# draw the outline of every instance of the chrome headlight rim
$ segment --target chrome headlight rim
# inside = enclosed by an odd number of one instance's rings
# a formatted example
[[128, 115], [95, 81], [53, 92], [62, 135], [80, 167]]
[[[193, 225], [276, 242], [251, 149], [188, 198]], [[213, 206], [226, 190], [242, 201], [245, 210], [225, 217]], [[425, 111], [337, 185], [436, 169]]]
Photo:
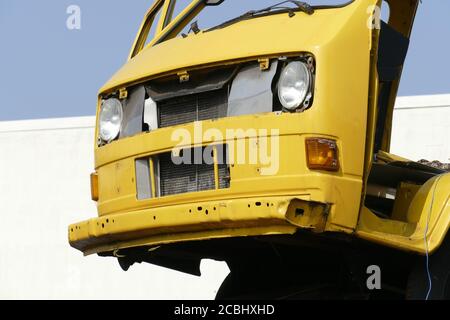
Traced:
[[[100, 140], [104, 143], [109, 143], [115, 140], [119, 135], [122, 129], [123, 119], [123, 108], [122, 104], [120, 100], [116, 98], [109, 98], [101, 101], [99, 116], [98, 124], [99, 136]], [[113, 114], [104, 114], [107, 112], [111, 112]], [[104, 126], [109, 124], [109, 128]]]
[[[313, 66], [313, 60], [311, 57], [305, 60], [301, 59], [297, 60], [292, 60], [285, 63], [281, 70], [277, 84], [277, 91], [278, 99], [282, 107], [285, 112], [297, 112], [302, 111], [310, 107], [310, 103], [312, 98], [312, 89], [314, 81]], [[282, 90], [287, 88], [286, 83], [287, 71], [294, 69], [297, 65], [299, 67], [300, 73], [296, 75], [298, 80], [303, 83], [303, 88], [301, 89], [291, 86], [291, 95], [293, 92], [297, 94], [296, 100], [289, 103], [286, 98], [286, 93]], [[304, 78], [302, 82], [302, 78]]]

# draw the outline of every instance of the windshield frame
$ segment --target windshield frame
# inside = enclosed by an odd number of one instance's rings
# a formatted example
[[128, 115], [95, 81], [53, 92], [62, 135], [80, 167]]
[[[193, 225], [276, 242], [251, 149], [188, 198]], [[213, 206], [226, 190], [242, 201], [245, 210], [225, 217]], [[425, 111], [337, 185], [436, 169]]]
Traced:
[[[275, 10], [264, 11], [258, 12], [257, 9], [255, 14], [249, 15], [250, 12], [245, 13], [242, 15], [231, 19], [213, 27], [201, 31], [208, 32], [224, 28], [243, 21], [263, 17], [278, 14], [288, 13], [295, 12], [302, 12], [302, 8], [291, 7], [293, 8], [283, 8]], [[345, 7], [356, 0], [349, 0], [345, 3], [333, 5], [310, 5], [314, 10], [333, 9]]]
[[[176, 16], [172, 20], [171, 13], [164, 12], [164, 26], [145, 47], [139, 48], [133, 47], [132, 51], [134, 56], [147, 47], [151, 47], [171, 39], [175, 37], [206, 7], [206, 0], [194, 0]], [[280, 14], [292, 11], [296, 12], [301, 10], [294, 7], [291, 10], [287, 9], [282, 9], [258, 14], [244, 18], [236, 23], [249, 19], [257, 18], [276, 14]], [[351, 4], [356, 0], [349, 0], [346, 2], [341, 4], [331, 5], [311, 5], [312, 8], [316, 10], [333, 9], [342, 8]], [[224, 28], [232, 24], [226, 24], [231, 21], [226, 21], [216, 26], [202, 31], [206, 32], [221, 28]], [[165, 0], [165, 4], [166, 10], [171, 8], [174, 1], [172, 0]], [[145, 30], [141, 30], [137, 38], [142, 38], [142, 32]], [[220, 6], [220, 3], [214, 6]]]

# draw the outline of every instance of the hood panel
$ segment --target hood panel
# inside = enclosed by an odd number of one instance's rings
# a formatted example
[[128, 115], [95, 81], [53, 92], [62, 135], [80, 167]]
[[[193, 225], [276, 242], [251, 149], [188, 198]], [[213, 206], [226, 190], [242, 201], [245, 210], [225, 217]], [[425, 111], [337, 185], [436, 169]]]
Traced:
[[363, 3], [357, 1], [345, 7], [340, 8], [317, 10], [312, 16], [298, 11], [295, 16], [290, 18], [287, 13], [266, 16], [243, 21], [225, 28], [190, 36], [186, 38], [178, 37], [146, 49], [130, 60], [112, 77], [99, 92], [108, 92], [128, 84], [161, 74], [168, 73], [187, 68], [254, 57], [301, 52], [309, 52], [315, 54], [321, 47], [332, 39], [346, 23], [350, 17]]

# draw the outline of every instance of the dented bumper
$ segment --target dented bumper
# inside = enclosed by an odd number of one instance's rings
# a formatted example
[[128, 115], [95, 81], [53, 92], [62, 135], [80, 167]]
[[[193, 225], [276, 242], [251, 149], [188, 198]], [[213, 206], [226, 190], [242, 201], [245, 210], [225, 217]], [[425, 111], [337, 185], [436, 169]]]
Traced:
[[86, 255], [133, 247], [148, 246], [185, 241], [230, 237], [282, 234], [292, 234], [299, 228], [304, 228], [319, 232], [324, 231], [330, 206], [326, 204], [303, 200], [299, 198], [289, 197], [261, 197], [234, 200], [216, 201], [156, 208], [111, 215], [92, 219], [69, 226], [69, 241], [72, 247], [79, 249]]

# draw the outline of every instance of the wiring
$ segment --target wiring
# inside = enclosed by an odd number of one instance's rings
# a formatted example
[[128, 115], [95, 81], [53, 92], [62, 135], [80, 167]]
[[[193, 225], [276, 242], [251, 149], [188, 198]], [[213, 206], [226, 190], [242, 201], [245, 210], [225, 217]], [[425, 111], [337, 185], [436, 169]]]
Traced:
[[433, 191], [431, 202], [427, 218], [425, 231], [424, 235], [424, 239], [426, 252], [426, 268], [428, 283], [428, 288], [425, 300], [429, 300], [429, 298], [432, 288], [432, 279], [430, 270], [429, 259], [429, 254], [428, 241], [427, 236], [429, 227], [429, 223], [431, 216], [433, 206], [434, 202], [435, 194], [440, 178], [441, 179], [442, 175], [440, 175], [436, 180], [435, 185]]

